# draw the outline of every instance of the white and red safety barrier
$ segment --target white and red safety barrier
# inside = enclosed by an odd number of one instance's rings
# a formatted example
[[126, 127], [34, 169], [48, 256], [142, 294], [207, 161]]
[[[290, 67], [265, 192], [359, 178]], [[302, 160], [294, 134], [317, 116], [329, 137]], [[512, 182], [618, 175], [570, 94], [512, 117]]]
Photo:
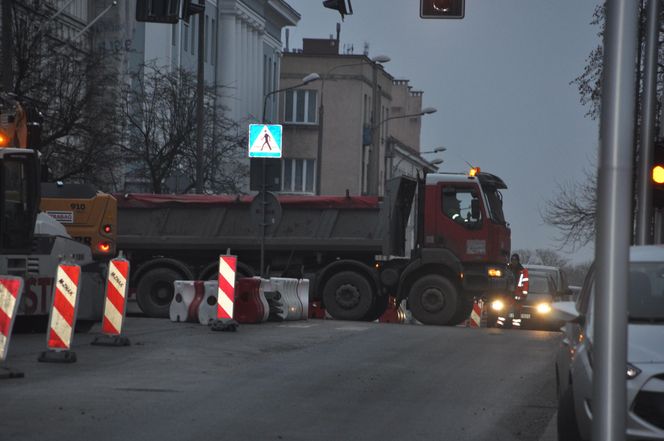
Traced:
[[217, 301], [217, 319], [222, 320], [228, 320], [233, 319], [233, 311], [235, 295], [235, 282], [237, 266], [237, 256], [223, 255], [219, 259], [218, 292]]
[[126, 313], [127, 299], [127, 292], [130, 267], [129, 261], [123, 258], [118, 258], [110, 260], [107, 280], [105, 301], [104, 314], [102, 325], [102, 332], [107, 335], [113, 336], [117, 336], [121, 334]]
[[47, 345], [48, 349], [58, 351], [69, 350], [71, 346], [76, 318], [79, 295], [81, 269], [79, 265], [62, 263], [58, 267], [55, 282], [52, 305], [47, 336]]
[[23, 290], [23, 279], [19, 277], [1, 276], [0, 279], [0, 361], [4, 361], [8, 351], [13, 324], [21, 298]]
[[199, 322], [198, 312], [200, 304], [204, 301], [205, 293], [205, 286], [203, 281], [174, 281], [174, 296], [169, 309], [169, 316], [172, 322]]
[[202, 283], [204, 287], [203, 292], [203, 296], [198, 306], [197, 317], [200, 324], [207, 325], [209, 324], [217, 318], [217, 313], [218, 281], [206, 281]]
[[305, 310], [298, 294], [299, 283], [300, 283], [299, 279], [291, 278], [278, 278], [274, 277], [270, 279], [273, 290], [277, 291], [281, 294], [284, 313], [283, 319], [289, 321], [300, 320], [304, 320], [308, 318], [308, 308]]
[[473, 328], [481, 328], [483, 303], [482, 300], [476, 300], [473, 304], [473, 308], [470, 315], [468, 323], [468, 327]]

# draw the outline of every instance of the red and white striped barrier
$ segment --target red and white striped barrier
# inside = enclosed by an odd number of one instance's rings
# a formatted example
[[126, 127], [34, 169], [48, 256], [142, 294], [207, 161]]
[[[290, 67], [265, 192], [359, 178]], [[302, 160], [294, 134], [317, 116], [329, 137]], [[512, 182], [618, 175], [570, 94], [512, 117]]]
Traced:
[[473, 303], [473, 308], [470, 315], [468, 323], [468, 327], [473, 328], [481, 328], [482, 315], [483, 303], [481, 300], [478, 300]]
[[114, 336], [119, 336], [122, 332], [126, 311], [126, 307], [127, 291], [130, 265], [128, 260], [121, 258], [117, 258], [110, 261], [109, 266], [106, 291], [104, 314], [102, 326], [102, 332], [107, 335]]
[[41, 354], [38, 361], [73, 362], [77, 361], [74, 353], [69, 351], [72, 343], [78, 305], [81, 270], [80, 265], [63, 263], [58, 265], [53, 295], [53, 304], [51, 309], [47, 339], [47, 345], [48, 351]]
[[12, 328], [23, 290], [23, 279], [18, 277], [2, 276], [0, 279], [0, 361], [5, 361], [8, 350], [11, 336]]
[[237, 263], [237, 256], [220, 256], [219, 263], [218, 289], [217, 318], [222, 320], [225, 319], [233, 319], [233, 312], [235, 289], [235, 282]]
[[213, 331], [236, 331], [238, 323], [233, 320], [234, 314], [235, 288], [237, 265], [237, 256], [223, 255], [219, 259], [218, 291], [217, 296], [217, 315], [216, 320], [211, 323]]

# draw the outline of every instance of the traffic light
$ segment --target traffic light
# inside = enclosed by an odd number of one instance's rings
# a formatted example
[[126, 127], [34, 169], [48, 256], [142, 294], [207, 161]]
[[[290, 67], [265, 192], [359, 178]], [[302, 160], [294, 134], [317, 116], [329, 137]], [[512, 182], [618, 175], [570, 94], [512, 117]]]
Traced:
[[464, 18], [465, 10], [465, 0], [420, 0], [420, 18], [453, 19], [460, 19]]
[[353, 11], [352, 9], [351, 0], [324, 0], [322, 5], [326, 8], [332, 9], [338, 11], [341, 15], [343, 21], [344, 15], [352, 15]]
[[658, 143], [654, 146], [654, 158], [653, 165], [651, 169], [651, 180], [653, 187], [653, 207], [658, 208], [664, 208], [664, 144]]

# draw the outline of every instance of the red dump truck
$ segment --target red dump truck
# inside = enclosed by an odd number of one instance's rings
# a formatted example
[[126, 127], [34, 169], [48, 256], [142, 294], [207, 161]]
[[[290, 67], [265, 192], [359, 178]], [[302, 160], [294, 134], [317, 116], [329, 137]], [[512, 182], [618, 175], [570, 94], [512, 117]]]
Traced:
[[[385, 311], [389, 296], [407, 300], [414, 317], [425, 324], [454, 325], [464, 320], [471, 312], [473, 299], [503, 293], [510, 288], [511, 279], [506, 264], [510, 251], [510, 229], [503, 216], [501, 191], [507, 187], [499, 177], [488, 173], [470, 174], [430, 174], [419, 180], [404, 177], [389, 181], [385, 197], [278, 196], [280, 216], [271, 215], [274, 223], [269, 227], [264, 240], [264, 260], [267, 273], [274, 276], [307, 278], [311, 280], [310, 299], [320, 301], [334, 318], [346, 320], [374, 320]], [[130, 285], [143, 312], [151, 316], [167, 316], [172, 297], [174, 280], [206, 280], [216, 277], [218, 255], [228, 250], [239, 257], [238, 272], [241, 277], [260, 274], [261, 258], [261, 223], [256, 221], [256, 205], [249, 196], [118, 194], [118, 246], [133, 262]]]

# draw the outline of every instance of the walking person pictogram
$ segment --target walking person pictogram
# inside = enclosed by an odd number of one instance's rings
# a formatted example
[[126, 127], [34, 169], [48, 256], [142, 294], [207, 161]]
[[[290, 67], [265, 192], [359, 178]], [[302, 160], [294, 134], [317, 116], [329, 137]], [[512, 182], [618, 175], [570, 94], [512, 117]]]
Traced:
[[272, 148], [270, 144], [270, 134], [266, 132], [263, 137], [264, 139], [263, 146], [262, 144], [261, 151], [263, 151], [266, 145], [271, 152]]

